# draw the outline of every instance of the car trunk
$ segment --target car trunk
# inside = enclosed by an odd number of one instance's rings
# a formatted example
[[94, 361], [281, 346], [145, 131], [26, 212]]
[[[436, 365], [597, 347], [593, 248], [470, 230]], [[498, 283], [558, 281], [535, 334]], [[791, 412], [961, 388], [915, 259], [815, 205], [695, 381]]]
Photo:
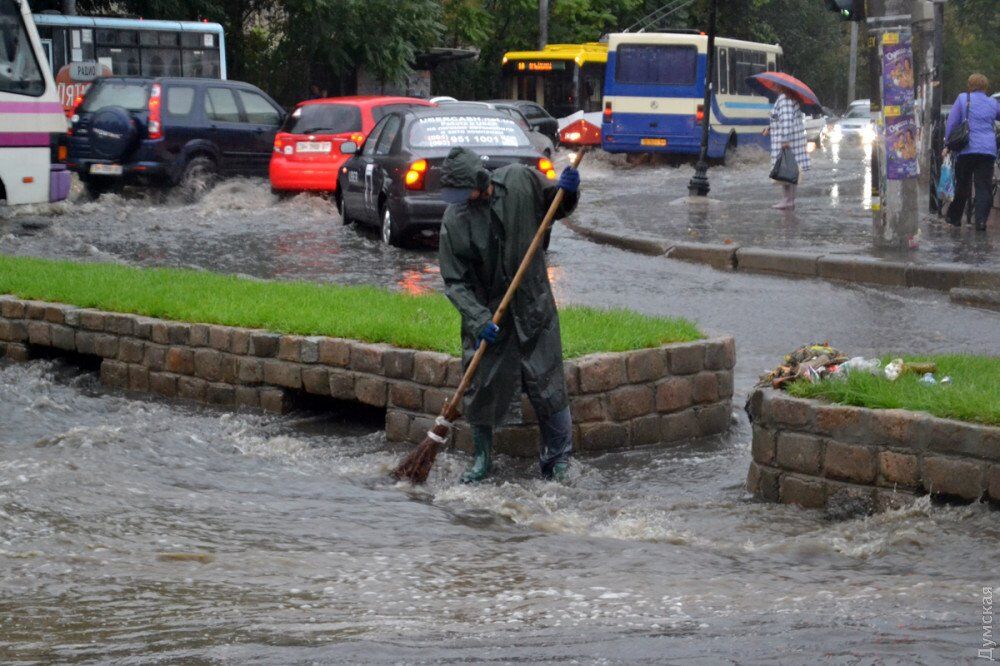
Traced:
[[[538, 171], [538, 164], [539, 156], [531, 152], [519, 149], [492, 149], [488, 150], [478, 149], [473, 149], [479, 154], [488, 158], [483, 160], [483, 166], [492, 171], [511, 164], [522, 164]], [[425, 151], [416, 154], [414, 160], [424, 158], [428, 163], [428, 170], [424, 180], [424, 190], [429, 191], [438, 191], [441, 186], [441, 166], [445, 159], [448, 151]]]
[[343, 143], [350, 141], [361, 144], [365, 136], [362, 130], [360, 110], [357, 106], [344, 104], [310, 104], [298, 108], [288, 119], [276, 137], [275, 146], [288, 161], [308, 163], [329, 161], [332, 157], [341, 158], [340, 148]]

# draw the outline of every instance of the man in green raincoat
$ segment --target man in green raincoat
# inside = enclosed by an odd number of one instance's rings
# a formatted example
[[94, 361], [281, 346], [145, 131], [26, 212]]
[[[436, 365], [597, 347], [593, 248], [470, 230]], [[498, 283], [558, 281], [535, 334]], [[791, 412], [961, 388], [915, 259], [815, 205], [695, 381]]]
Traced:
[[502, 422], [514, 397], [525, 391], [537, 415], [541, 438], [539, 457], [542, 476], [565, 481], [572, 445], [572, 424], [563, 368], [559, 320], [548, 277], [544, 253], [537, 252], [499, 327], [492, 322], [492, 316], [517, 270], [559, 187], [566, 191], [557, 218], [563, 217], [573, 211], [578, 199], [579, 173], [568, 166], [557, 183], [546, 181], [532, 169], [516, 163], [491, 172], [483, 167], [481, 157], [467, 148], [453, 148], [441, 167], [442, 198], [448, 202], [440, 233], [439, 261], [447, 295], [462, 316], [463, 361], [467, 367], [479, 345], [486, 341], [488, 347], [465, 397], [464, 414], [471, 426], [476, 458], [462, 481], [479, 482], [490, 473], [494, 427]]

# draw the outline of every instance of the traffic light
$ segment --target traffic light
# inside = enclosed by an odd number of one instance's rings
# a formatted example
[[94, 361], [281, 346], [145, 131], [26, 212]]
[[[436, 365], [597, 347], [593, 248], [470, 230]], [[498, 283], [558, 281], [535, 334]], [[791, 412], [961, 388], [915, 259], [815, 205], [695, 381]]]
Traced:
[[838, 12], [844, 20], [851, 21], [864, 21], [866, 17], [865, 8], [865, 0], [825, 0], [827, 8], [831, 11]]

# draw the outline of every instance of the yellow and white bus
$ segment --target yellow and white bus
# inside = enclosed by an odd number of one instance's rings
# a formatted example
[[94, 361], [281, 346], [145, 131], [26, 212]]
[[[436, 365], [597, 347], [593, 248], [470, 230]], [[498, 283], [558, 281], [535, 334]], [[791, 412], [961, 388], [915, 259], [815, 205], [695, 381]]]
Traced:
[[605, 69], [608, 52], [608, 44], [596, 42], [575, 44], [551, 44], [538, 51], [512, 51], [505, 54], [502, 61], [502, 69], [504, 80], [504, 96], [510, 99], [529, 100], [539, 104], [555, 117], [564, 117], [578, 111], [598, 112], [602, 109]]

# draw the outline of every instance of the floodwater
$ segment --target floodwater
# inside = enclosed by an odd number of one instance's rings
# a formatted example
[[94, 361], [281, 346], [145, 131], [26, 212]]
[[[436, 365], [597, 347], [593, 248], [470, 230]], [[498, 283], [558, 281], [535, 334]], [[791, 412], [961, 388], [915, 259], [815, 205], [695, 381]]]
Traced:
[[[683, 446], [577, 458], [569, 487], [541, 481], [532, 463], [501, 457], [497, 479], [471, 488], [457, 482], [468, 457], [445, 453], [424, 489], [392, 484], [386, 476], [403, 451], [387, 444], [375, 424], [352, 421], [349, 414], [270, 416], [227, 412], [104, 390], [93, 376], [52, 360], [0, 366], [0, 663], [44, 663], [73, 661], [267, 663], [522, 661], [726, 663], [932, 663], [972, 661], [983, 644], [982, 587], [997, 587], [997, 514], [983, 506], [917, 505], [878, 516], [837, 521], [817, 512], [753, 502], [742, 489], [749, 460], [749, 428], [736, 400], [731, 434]], [[711, 333], [734, 332], [738, 341], [737, 390], [744, 396], [758, 374], [804, 341], [827, 340], [850, 353], [978, 351], [995, 339], [1000, 314], [953, 306], [942, 294], [722, 273], [706, 267], [635, 255], [587, 243], [560, 226], [554, 234], [550, 271], [559, 301], [690, 316]], [[0, 252], [142, 264], [189, 266], [270, 278], [377, 284], [414, 291], [440, 288], [433, 251], [385, 249], [373, 235], [343, 227], [329, 203], [313, 196], [278, 200], [261, 180], [227, 181], [194, 206], [143, 193], [1, 215]], [[624, 180], [614, 163], [594, 163], [583, 182], [597, 192], [630, 187], [637, 201], [646, 200], [650, 173], [667, 167], [638, 167]], [[713, 173], [752, 182], [761, 165], [752, 159]], [[585, 190], [580, 217], [614, 213]]]

